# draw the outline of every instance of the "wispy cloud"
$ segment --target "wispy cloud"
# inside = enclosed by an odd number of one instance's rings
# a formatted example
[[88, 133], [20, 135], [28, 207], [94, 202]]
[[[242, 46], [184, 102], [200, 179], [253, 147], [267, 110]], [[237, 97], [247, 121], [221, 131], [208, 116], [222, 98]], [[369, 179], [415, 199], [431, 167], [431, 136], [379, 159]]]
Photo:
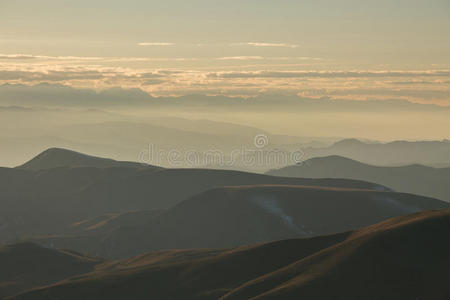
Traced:
[[103, 62], [142, 62], [165, 61], [195, 61], [199, 58], [167, 57], [100, 57], [78, 56], [50, 56], [44, 55], [22, 54], [0, 54], [0, 60], [26, 60], [30, 59], [43, 60], [66, 61], [73, 62], [80, 61]]
[[297, 57], [294, 59], [303, 60], [307, 60], [322, 61], [323, 59], [324, 58], [312, 57], [308, 57], [305, 56], [301, 57]]
[[232, 43], [231, 46], [243, 46], [262, 47], [277, 47], [294, 48], [298, 48], [299, 46], [300, 45], [285, 43], [278, 43], [260, 42], [246, 42], [244, 43]]
[[15, 59], [19, 60], [30, 59], [39, 59], [60, 60], [68, 60], [72, 61], [77, 60], [89, 60], [91, 61], [104, 59], [101, 57], [89, 57], [69, 56], [51, 56], [43, 55], [23, 54], [0, 54], [0, 60], [5, 59]]
[[238, 60], [242, 61], [247, 60], [262, 60], [265, 58], [261, 56], [232, 56], [230, 57], [225, 57], [217, 58], [217, 60]]
[[[85, 61], [94, 62], [152, 62], [175, 61], [181, 62], [186, 61], [197, 61], [204, 60], [206, 59], [192, 57], [188, 58], [182, 57], [106, 57], [84, 56], [51, 56], [47, 55], [25, 54], [20, 53], [18, 54], [4, 54], [0, 53], [0, 60], [41, 60], [56, 61], [81, 62]], [[303, 56], [305, 57], [276, 57], [248, 56], [230, 56], [228, 57], [224, 57], [216, 58], [216, 60], [239, 60], [243, 61], [248, 60], [270, 60], [274, 61], [279, 60], [279, 61], [296, 60], [307, 60], [320, 61], [324, 59], [320, 58]]]
[[429, 70], [431, 71], [258, 71], [238, 72], [234, 71], [226, 72], [213, 72], [208, 75], [212, 77], [229, 78], [364, 78], [371, 77], [369, 78], [398, 77], [408, 77], [412, 76], [427, 77], [450, 77], [450, 71], [445, 70], [437, 71]]
[[161, 42], [143, 42], [136, 44], [139, 46], [172, 46], [176, 45], [175, 43]]
[[7, 60], [12, 59], [10, 60], [18, 59], [16, 60], [28, 59], [32, 59], [36, 58], [36, 56], [25, 54], [0, 54], [0, 59]]

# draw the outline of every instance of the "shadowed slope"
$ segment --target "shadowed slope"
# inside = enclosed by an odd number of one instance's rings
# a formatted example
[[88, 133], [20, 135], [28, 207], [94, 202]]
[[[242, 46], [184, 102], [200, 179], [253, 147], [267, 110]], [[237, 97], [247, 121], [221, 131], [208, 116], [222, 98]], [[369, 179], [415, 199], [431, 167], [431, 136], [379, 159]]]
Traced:
[[129, 260], [106, 264], [93, 273], [48, 287], [28, 292], [11, 299], [64, 299], [68, 300], [131, 299], [135, 300], [154, 299], [216, 299], [243, 283], [254, 278], [278, 269], [322, 249], [344, 240], [349, 233], [323, 237], [295, 240], [289, 240], [228, 250], [176, 250], [151, 253]]
[[[446, 208], [450, 207], [448, 203], [433, 199], [414, 195], [389, 192], [379, 192], [367, 190], [298, 186], [269, 185], [265, 186], [251, 186], [216, 188], [195, 196], [160, 214], [143, 225], [121, 228], [111, 233], [106, 239], [102, 240], [98, 248], [106, 253], [95, 252], [99, 255], [111, 257], [127, 257], [154, 250], [182, 248], [223, 248], [290, 238], [315, 236], [352, 230], [373, 224], [389, 218], [424, 210]], [[84, 249], [74, 248], [80, 251]]]
[[134, 211], [121, 214], [114, 214], [104, 215], [74, 223], [71, 227], [66, 228], [62, 234], [49, 235], [30, 237], [31, 241], [45, 246], [68, 249], [72, 249], [80, 252], [102, 257], [109, 258], [109, 248], [103, 244], [103, 240], [114, 231], [132, 227], [144, 226], [152, 219], [160, 214], [165, 210], [143, 210], [141, 211]]
[[[300, 185], [351, 188], [378, 190], [389, 190], [384, 186], [357, 180], [339, 179], [287, 178], [227, 170], [187, 169], [164, 169], [160, 170], [144, 169], [122, 179], [116, 179], [110, 182], [103, 181], [90, 186], [76, 195], [84, 205], [94, 211], [104, 210], [105, 205], [116, 211], [127, 205], [127, 210], [168, 208], [192, 196], [212, 188], [226, 186], [268, 184]], [[107, 195], [107, 204], [104, 200]]]
[[450, 298], [449, 280], [450, 276], [450, 209], [439, 211], [425, 212], [389, 220], [356, 232], [344, 242], [324, 250], [282, 269], [249, 282], [225, 296], [223, 299], [303, 299], [390, 299], [394, 300], [411, 299], [443, 300]]
[[81, 234], [84, 233], [108, 233], [116, 229], [126, 226], [135, 226], [139, 225], [144, 224], [149, 220], [155, 217], [163, 212], [165, 210], [143, 210], [141, 211], [132, 211], [120, 214], [115, 214], [100, 216], [90, 219], [74, 223], [72, 227], [75, 233]]
[[[0, 215], [0, 241], [8, 241], [36, 234], [48, 234], [60, 232], [64, 228], [74, 222], [82, 220], [84, 215], [90, 215], [89, 207], [83, 207], [79, 205], [80, 199], [75, 196], [93, 184], [110, 182], [115, 180], [120, 181], [137, 171], [133, 168], [114, 167], [110, 168], [93, 168], [89, 167], [69, 168], [62, 168], [34, 171], [15, 169], [0, 168]], [[108, 211], [107, 206], [102, 209], [104, 213], [92, 212], [96, 215], [112, 212], [122, 212], [120, 211]], [[107, 200], [105, 195], [99, 195], [98, 201]]]
[[103, 263], [93, 272], [45, 287], [25, 292], [10, 299], [31, 300], [64, 299], [68, 300], [165, 299], [201, 300], [226, 299], [369, 299], [408, 300], [412, 299], [447, 300], [450, 294], [448, 282], [450, 275], [450, 209], [436, 211], [430, 211], [394, 218], [358, 231], [314, 238], [287, 240], [227, 250], [175, 250], [150, 253], [131, 259]]
[[23, 243], [0, 247], [0, 299], [8, 296], [33, 287], [54, 283], [72, 276], [92, 271], [96, 265], [103, 262], [99, 259], [83, 256], [76, 253], [62, 250], [56, 250], [44, 248], [31, 243]]

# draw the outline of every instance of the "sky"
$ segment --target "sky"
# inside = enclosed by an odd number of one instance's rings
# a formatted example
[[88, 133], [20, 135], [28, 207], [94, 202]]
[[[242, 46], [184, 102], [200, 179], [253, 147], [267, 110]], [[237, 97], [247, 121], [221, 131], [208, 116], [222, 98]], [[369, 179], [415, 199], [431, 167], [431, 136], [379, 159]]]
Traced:
[[282, 0], [278, 1], [256, 0], [227, 1], [211, 0], [120, 1], [90, 0], [71, 1], [67, 0], [0, 0], [0, 83], [35, 85], [43, 82], [99, 90], [113, 87], [139, 88], [155, 96], [173, 96], [191, 94], [201, 94], [251, 97], [263, 94], [283, 94], [314, 98], [365, 100], [384, 100], [399, 99], [422, 103], [432, 103], [444, 106], [450, 106], [450, 4], [449, 0], [382, 0], [376, 1], [358, 0]]

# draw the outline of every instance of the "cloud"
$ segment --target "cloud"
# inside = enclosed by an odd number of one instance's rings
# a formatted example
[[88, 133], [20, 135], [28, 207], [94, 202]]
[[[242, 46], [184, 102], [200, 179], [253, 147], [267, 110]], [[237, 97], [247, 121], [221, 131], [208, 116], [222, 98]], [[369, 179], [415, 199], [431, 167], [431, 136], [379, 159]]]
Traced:
[[422, 77], [450, 77], [450, 71], [445, 70], [443, 71], [438, 71], [430, 70], [428, 71], [256, 71], [238, 72], [234, 71], [226, 72], [213, 72], [209, 74], [210, 77], [221, 78], [372, 78], [395, 77], [409, 77], [413, 76]]
[[320, 61], [324, 60], [322, 58], [314, 57], [305, 56], [297, 57], [288, 57], [284, 56], [286, 57], [267, 57], [264, 59], [273, 60], [280, 60], [287, 61], [292, 60], [290, 61], [297, 60], [307, 60]]
[[425, 81], [423, 80], [419, 81], [415, 80], [411, 80], [409, 81], [398, 81], [392, 82], [392, 84], [399, 85], [439, 85], [444, 83], [445, 82], [439, 81]]
[[286, 43], [277, 43], [259, 42], [246, 42], [244, 43], [234, 43], [230, 45], [233, 46], [243, 46], [262, 47], [278, 47], [293, 48], [297, 48], [300, 46], [298, 45]]
[[33, 55], [23, 54], [0, 54], [0, 59], [4, 59], [9, 60], [9, 59], [13, 60], [15, 59], [19, 60], [26, 59], [33, 59], [37, 58], [37, 57]]
[[176, 43], [160, 42], [140, 42], [142, 43], [138, 43], [137, 45], [142, 46], [174, 46], [175, 44]]
[[[201, 58], [189, 57], [191, 58], [181, 57], [107, 57], [85, 56], [52, 56], [46, 55], [24, 54], [0, 54], [0, 60], [27, 60], [29, 59], [38, 60], [55, 61], [82, 62], [86, 61], [91, 62], [110, 63], [119, 62], [161, 62], [170, 61], [177, 62], [198, 61], [202, 60]], [[312, 60], [317, 61], [322, 60], [321, 58], [302, 56], [304, 57], [273, 57], [251, 56], [233, 56], [227, 57], [216, 58], [216, 60], [264, 60], [262, 59], [271, 60], [281, 60], [285, 61], [290, 60]]]
[[0, 60], [21, 60], [28, 59], [43, 60], [66, 61], [73, 61], [71, 62], [80, 61], [103, 62], [147, 62], [170, 61], [197, 61], [199, 58], [169, 57], [100, 57], [78, 56], [52, 56], [44, 55], [22, 54], [0, 54]]
[[[12, 84], [35, 85], [43, 83], [60, 84], [78, 88], [105, 89], [114, 87], [129, 88], [139, 88], [155, 96], [196, 94], [227, 95], [250, 97], [269, 93], [301, 95], [314, 98], [352, 99], [357, 100], [378, 99], [382, 100], [395, 99], [402, 99], [417, 102], [450, 105], [450, 71], [446, 69], [436, 70], [350, 70], [306, 71], [298, 68], [313, 67], [318, 65], [289, 65], [290, 71], [286, 70], [286, 64], [268, 65], [267, 62], [285, 58], [277, 57], [247, 56], [234, 56], [215, 58], [217, 69], [213, 69], [211, 58], [206, 59], [212, 66], [207, 68], [196, 68], [180, 64], [180, 68], [163, 68], [147, 67], [143, 64], [101, 64], [112, 61], [126, 62], [132, 59], [154, 60], [151, 58], [111, 58], [81, 57], [79, 61], [70, 56], [44, 56], [23, 54], [24, 57], [35, 57], [30, 61], [11, 60], [0, 61], [0, 84]], [[217, 63], [220, 61], [234, 62], [229, 64]], [[20, 55], [7, 54], [12, 57], [20, 57]], [[239, 63], [245, 60], [249, 63]], [[51, 62], [50, 57], [56, 60]], [[64, 59], [68, 60], [60, 63]]]
[[355, 88], [357, 89], [346, 90], [348, 89], [336, 90], [329, 90], [326, 92], [330, 95], [345, 96], [351, 96], [353, 95], [361, 97], [374, 96], [388, 96], [394, 98], [403, 99], [401, 98], [408, 99], [416, 98], [427, 99], [450, 99], [450, 89], [442, 90], [407, 88], [409, 89], [398, 89], [394, 90], [390, 89], [370, 88]]
[[88, 61], [101, 60], [105, 58], [100, 57], [89, 57], [69, 56], [51, 56], [43, 55], [23, 54], [0, 54], [0, 59], [15, 59], [19, 60], [26, 59], [39, 59], [60, 60], [69, 60], [73, 61], [78, 60], [90, 60]]
[[22, 71], [18, 70], [14, 71], [8, 71], [2, 70], [0, 73], [0, 80], [14, 80], [24, 82], [54, 82], [76, 80], [95, 80], [102, 79], [107, 76], [101, 72], [93, 70], [89, 70], [71, 71], [67, 70], [63, 71], [52, 70], [44, 71]]
[[150, 79], [161, 78], [163, 75], [159, 72], [144, 72], [146, 73], [142, 73], [138, 75], [141, 78]]
[[99, 61], [104, 59], [106, 58], [100, 57], [91, 57], [69, 56], [50, 56], [44, 55], [22, 54], [0, 54], [0, 59], [15, 59], [19, 60], [28, 59], [32, 59], [53, 60], [58, 60], [79, 61]]
[[[138, 106], [155, 104], [164, 105], [180, 104], [199, 105], [203, 107], [207, 103], [211, 105], [230, 106], [235, 104], [246, 105], [253, 111], [259, 105], [273, 109], [291, 110], [297, 107], [306, 110], [340, 111], [345, 112], [353, 110], [365, 110], [370, 111], [383, 110], [390, 111], [395, 110], [404, 111], [408, 109], [420, 111], [431, 110], [450, 113], [450, 105], [442, 106], [414, 104], [404, 98], [378, 98], [386, 101], [377, 101], [377, 96], [362, 102], [360, 98], [340, 97], [324, 97], [318, 98], [313, 95], [298, 93], [287, 94], [274, 91], [259, 92], [251, 95], [251, 101], [248, 101], [249, 97], [242, 94], [242, 90], [231, 90], [225, 95], [220, 88], [212, 88], [208, 90], [209, 96], [201, 86], [197, 90], [193, 89], [190, 94], [176, 95], [172, 94], [160, 95], [164, 101], [155, 101], [155, 96], [145, 92], [154, 88], [167, 88], [157, 80], [151, 80], [142, 83], [140, 86], [128, 88], [118, 87], [106, 88], [100, 91], [87, 88], [76, 88], [66, 85], [50, 83], [31, 85], [12, 84], [0, 85], [0, 110], [13, 110], [12, 106], [28, 107], [33, 106], [59, 107], [64, 106], [97, 107], [116, 105]], [[249, 93], [254, 92], [250, 88]]]
[[217, 60], [250, 60], [260, 60], [264, 59], [264, 57], [258, 56], [233, 56], [231, 57], [225, 57], [217, 58]]
[[301, 57], [297, 57], [294, 59], [303, 60], [311, 60], [320, 61], [324, 60], [322, 58], [314, 57], [308, 57], [305, 56]]
[[150, 79], [152, 80], [147, 80], [141, 83], [141, 86], [145, 87], [146, 86], [158, 85], [163, 83], [166, 81], [159, 79]]
[[172, 88], [190, 76], [183, 71], [173, 70], [139, 70], [117, 67], [70, 65], [32, 64], [16, 64], [14, 65], [0, 64], [0, 84], [5, 83], [15, 84], [34, 85], [43, 83], [62, 84], [75, 87], [90, 88], [126, 87], [130, 88], [137, 87], [150, 87], [165, 83], [171, 84]]

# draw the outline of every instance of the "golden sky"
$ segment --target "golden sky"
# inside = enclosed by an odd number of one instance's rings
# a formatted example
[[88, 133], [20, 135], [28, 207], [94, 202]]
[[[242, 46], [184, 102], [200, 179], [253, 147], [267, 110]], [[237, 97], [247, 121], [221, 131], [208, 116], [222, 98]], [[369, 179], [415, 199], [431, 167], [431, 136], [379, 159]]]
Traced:
[[450, 3], [446, 0], [356, 1], [352, 0], [280, 1], [253, 0], [237, 1], [176, 0], [158, 1], [135, 1], [0, 0], [0, 83], [35, 85], [43, 82], [87, 88], [100, 89], [113, 87], [139, 88], [155, 96], [195, 94], [220, 94], [234, 96], [253, 96], [263, 94], [295, 94], [310, 98], [321, 98], [367, 100], [403, 99], [415, 102], [450, 105]]

